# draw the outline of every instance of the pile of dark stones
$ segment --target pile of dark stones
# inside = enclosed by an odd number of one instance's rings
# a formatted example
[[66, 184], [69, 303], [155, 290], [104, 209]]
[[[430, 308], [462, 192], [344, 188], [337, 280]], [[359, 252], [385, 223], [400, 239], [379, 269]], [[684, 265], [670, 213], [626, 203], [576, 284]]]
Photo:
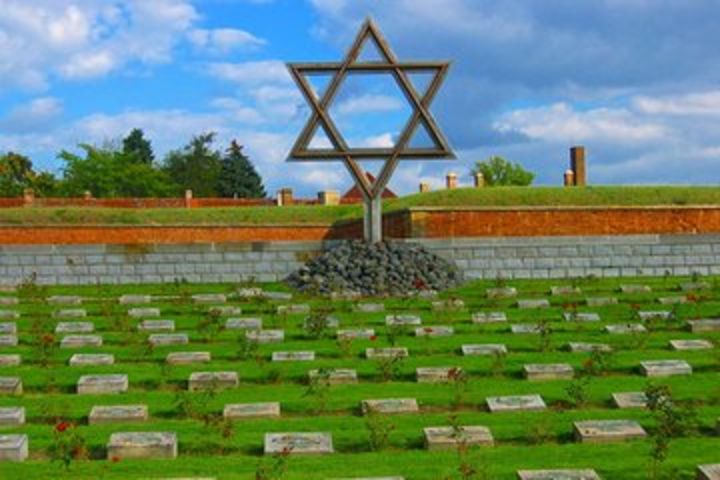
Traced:
[[420, 245], [402, 242], [391, 242], [369, 243], [362, 241], [346, 241], [309, 262], [288, 277], [286, 281], [292, 287], [302, 292], [327, 295], [343, 292], [350, 292], [365, 296], [408, 296], [430, 291], [440, 291], [455, 287], [462, 282], [462, 272], [453, 264], [428, 251]]

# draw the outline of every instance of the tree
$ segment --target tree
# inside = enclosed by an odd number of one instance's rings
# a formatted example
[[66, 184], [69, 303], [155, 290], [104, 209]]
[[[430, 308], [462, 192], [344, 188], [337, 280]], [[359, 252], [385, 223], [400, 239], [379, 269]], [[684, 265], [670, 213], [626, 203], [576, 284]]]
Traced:
[[151, 165], [154, 160], [154, 155], [150, 141], [145, 138], [143, 130], [137, 128], [132, 130], [128, 136], [124, 138], [122, 142], [124, 154], [132, 156], [140, 163]]
[[63, 150], [58, 157], [65, 162], [64, 173], [64, 180], [61, 187], [64, 194], [71, 196], [81, 196], [85, 191], [89, 191], [97, 198], [129, 197], [165, 197], [174, 194], [174, 187], [171, 181], [164, 172], [158, 170], [151, 165], [143, 163], [138, 163], [135, 154], [124, 152], [110, 146], [100, 147], [84, 144], [79, 146], [85, 153], [84, 157]]
[[188, 189], [192, 190], [196, 197], [217, 197], [217, 188], [221, 167], [221, 153], [211, 148], [216, 134], [211, 132], [193, 137], [191, 141], [181, 150], [176, 150], [169, 152], [164, 161], [163, 169], [176, 185], [179, 194]]
[[48, 196], [55, 192], [57, 185], [57, 180], [50, 172], [34, 172], [32, 161], [26, 156], [13, 152], [9, 152], [0, 156], [0, 196], [7, 197], [16, 197], [23, 194], [24, 189], [32, 188], [38, 196]]
[[242, 151], [243, 147], [233, 140], [221, 162], [221, 169], [218, 180], [217, 190], [218, 194], [222, 197], [255, 198], [266, 198], [266, 193], [261, 178], [248, 158]]
[[491, 186], [527, 186], [532, 184], [536, 174], [526, 170], [518, 163], [510, 162], [499, 156], [493, 156], [486, 160], [477, 162], [475, 167], [472, 172], [473, 174], [478, 173], [482, 173], [486, 185]]

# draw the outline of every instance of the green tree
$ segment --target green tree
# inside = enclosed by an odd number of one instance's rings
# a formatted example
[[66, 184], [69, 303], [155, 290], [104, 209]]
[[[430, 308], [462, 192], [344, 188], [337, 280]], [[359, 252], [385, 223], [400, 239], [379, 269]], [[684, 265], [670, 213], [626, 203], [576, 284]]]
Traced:
[[61, 188], [64, 194], [71, 196], [81, 196], [85, 191], [89, 191], [97, 198], [133, 197], [163, 197], [173, 195], [175, 188], [171, 181], [164, 172], [158, 170], [151, 165], [137, 162], [134, 154], [128, 154], [110, 146], [100, 147], [84, 144], [79, 146], [85, 153], [84, 157], [63, 150], [58, 157], [65, 162], [63, 182]]
[[127, 155], [133, 156], [139, 162], [147, 165], [151, 165], [155, 159], [151, 143], [151, 142], [145, 138], [143, 130], [137, 128], [132, 130], [128, 136], [123, 139], [122, 144], [123, 148], [122, 151]]
[[211, 132], [193, 137], [191, 141], [181, 150], [176, 150], [169, 152], [164, 161], [163, 169], [176, 185], [178, 195], [188, 188], [192, 190], [196, 197], [217, 197], [217, 186], [221, 168], [221, 156], [220, 152], [211, 148], [216, 134]]
[[48, 196], [54, 194], [57, 186], [57, 179], [49, 172], [34, 172], [32, 161], [26, 156], [13, 152], [9, 152], [0, 156], [0, 196], [7, 197], [14, 197], [21, 196], [25, 188], [32, 188], [38, 196]]
[[482, 173], [485, 181], [485, 184], [489, 186], [527, 186], [532, 184], [536, 174], [526, 170], [518, 163], [510, 162], [499, 156], [492, 156], [486, 160], [477, 162], [475, 167], [472, 171], [473, 174], [478, 173]]
[[262, 180], [253, 165], [248, 158], [242, 151], [243, 146], [239, 145], [237, 141], [233, 139], [221, 163], [221, 171], [218, 179], [217, 192], [222, 197], [255, 198], [265, 198], [266, 194]]

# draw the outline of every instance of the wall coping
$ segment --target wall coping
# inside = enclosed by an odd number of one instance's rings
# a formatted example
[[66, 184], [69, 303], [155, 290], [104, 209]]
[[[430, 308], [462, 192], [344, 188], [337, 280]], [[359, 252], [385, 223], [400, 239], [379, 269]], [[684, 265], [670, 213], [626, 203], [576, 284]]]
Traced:
[[392, 214], [405, 211], [416, 212], [437, 212], [444, 213], [456, 211], [468, 212], [477, 211], [503, 212], [506, 211], [562, 211], [566, 210], [571, 211], [638, 210], [705, 210], [709, 209], [720, 210], [720, 205], [714, 204], [706, 205], [630, 205], [626, 206], [622, 205], [609, 205], [605, 206], [583, 205], [562, 205], [558, 206], [554, 205], [522, 206], [426, 206], [410, 207], [406, 209], [389, 212], [388, 214]]

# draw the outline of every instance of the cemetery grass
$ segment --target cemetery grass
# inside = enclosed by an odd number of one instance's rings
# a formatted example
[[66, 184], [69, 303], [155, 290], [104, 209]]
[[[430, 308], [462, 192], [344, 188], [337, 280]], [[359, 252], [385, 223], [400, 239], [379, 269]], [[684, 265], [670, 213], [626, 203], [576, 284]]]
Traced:
[[[130, 209], [73, 207], [57, 208], [0, 208], [0, 225], [243, 225], [319, 224], [326, 225], [338, 222], [361, 219], [363, 208], [359, 205], [341, 205], [337, 206], [292, 206], [280, 208], [264, 206], [235, 208], [165, 209]], [[464, 188], [452, 190], [442, 190], [384, 201], [384, 212], [398, 211], [416, 207], [489, 207], [608, 206], [683, 206], [720, 204], [720, 187], [636, 186], [590, 186], [581, 188], [547, 187], [518, 187]]]
[[[0, 406], [25, 406], [27, 425], [2, 429], [2, 433], [27, 433], [30, 439], [31, 459], [21, 464], [0, 463], [0, 478], [146, 478], [214, 476], [220, 479], [252, 479], [262, 457], [263, 434], [284, 431], [332, 432], [336, 453], [325, 456], [290, 456], [286, 479], [315, 479], [375, 475], [403, 475], [409, 480], [457, 479], [458, 453], [424, 450], [422, 428], [449, 425], [454, 415], [460, 425], [485, 425], [492, 431], [497, 446], [472, 449], [472, 463], [487, 467], [489, 478], [512, 479], [519, 468], [595, 468], [603, 478], [647, 479], [650, 442], [645, 440], [603, 445], [581, 445], [572, 439], [573, 420], [635, 419], [651, 432], [655, 426], [646, 410], [618, 410], [609, 403], [612, 392], [643, 391], [649, 380], [638, 373], [640, 360], [685, 359], [693, 366], [693, 376], [654, 379], [652, 383], [669, 385], [679, 404], [696, 406], [700, 428], [695, 434], [672, 441], [666, 468], [678, 479], [690, 479], [697, 464], [720, 462], [715, 421], [720, 417], [720, 356], [717, 350], [678, 352], [668, 349], [669, 339], [705, 338], [720, 346], [720, 333], [691, 334], [684, 326], [685, 319], [717, 317], [720, 312], [720, 278], [702, 278], [711, 288], [693, 295], [694, 302], [675, 307], [676, 320], [662, 322], [648, 335], [610, 335], [602, 332], [603, 325], [636, 322], [635, 311], [671, 309], [656, 302], [659, 296], [679, 295], [678, 285], [689, 278], [666, 277], [616, 280], [588, 279], [576, 282], [584, 293], [570, 296], [549, 296], [550, 285], [569, 284], [562, 281], [508, 281], [519, 290], [519, 298], [549, 298], [552, 308], [541, 310], [519, 310], [515, 299], [488, 300], [483, 292], [497, 282], [477, 281], [441, 296], [463, 298], [467, 307], [461, 311], [433, 312], [429, 300], [383, 299], [386, 313], [361, 314], [352, 311], [353, 302], [297, 297], [291, 303], [309, 303], [315, 311], [337, 315], [343, 328], [374, 328], [378, 339], [356, 340], [345, 353], [331, 336], [312, 340], [301, 326], [303, 315], [275, 315], [276, 302], [229, 300], [229, 304], [243, 308], [242, 316], [263, 317], [264, 328], [284, 328], [286, 336], [284, 343], [263, 345], [247, 360], [238, 357], [240, 331], [222, 331], [208, 340], [198, 328], [208, 307], [190, 303], [190, 293], [232, 293], [235, 285], [174, 285], [29, 288], [21, 292], [21, 304], [13, 308], [22, 313], [17, 322], [20, 346], [0, 348], [0, 353], [21, 353], [24, 362], [20, 367], [0, 367], [0, 376], [21, 376], [26, 393], [21, 397], [0, 396]], [[236, 421], [233, 435], [225, 440], [216, 428], [182, 416], [174, 405], [192, 371], [238, 371], [241, 383], [239, 388], [215, 393], [202, 408], [207, 412], [220, 413], [225, 404], [280, 401], [282, 418]], [[54, 294], [78, 294], [86, 298], [83, 307], [104, 341], [103, 348], [55, 351], [48, 368], [39, 367], [29, 328], [35, 321], [50, 318], [52, 311], [64, 307], [48, 306], [42, 298]], [[574, 407], [567, 393], [568, 380], [529, 382], [521, 377], [524, 363], [569, 363], [579, 372], [589, 356], [564, 350], [568, 341], [608, 343], [616, 350], [608, 374], [591, 377], [586, 404]], [[175, 319], [176, 331], [190, 334], [190, 345], [146, 349], [143, 335], [127, 331], [126, 305], [119, 305], [116, 297], [129, 292], [169, 297], [149, 305], [161, 308], [161, 318]], [[424, 326], [452, 325], [454, 336], [427, 339], [403, 332], [396, 344], [408, 348], [411, 356], [401, 362], [394, 379], [383, 381], [377, 362], [363, 358], [365, 348], [390, 346], [384, 321], [387, 313], [410, 312], [421, 316]], [[179, 436], [179, 457], [172, 461], [105, 461], [104, 447], [111, 433], [120, 431], [173, 431]], [[375, 398], [417, 398], [422, 413], [387, 416], [393, 427], [386, 450], [371, 452], [364, 418], [359, 411], [360, 400]], [[53, 416], [75, 422], [88, 443], [90, 459], [73, 463], [69, 472], [49, 460], [46, 453], [53, 440]], [[305, 395], [307, 370], [324, 367], [357, 369], [359, 384], [329, 387], [325, 408], [319, 413], [317, 397]], [[87, 426], [87, 415], [93, 405], [148, 404], [150, 422]], [[126, 373], [130, 380], [130, 392], [119, 395], [77, 395], [73, 392], [79, 375], [92, 373]], [[455, 386], [415, 383], [415, 368], [424, 366], [461, 367], [470, 376], [461, 406], [455, 406]], [[485, 407], [486, 396], [540, 394], [549, 407], [545, 412], [488, 413]], [[461, 344], [502, 343], [510, 350], [502, 367], [493, 367], [493, 358], [460, 356]], [[540, 336], [509, 334], [509, 325], [548, 319], [553, 330], [546, 351], [540, 351]], [[168, 351], [210, 351], [214, 360], [209, 364], [162, 367]], [[74, 353], [98, 353], [114, 353], [116, 365], [99, 367], [69, 367], [66, 360]], [[271, 351], [315, 350], [317, 360], [310, 362], [269, 362]], [[475, 325], [470, 321], [470, 312], [505, 311], [508, 323]], [[575, 309], [600, 313], [601, 322], [578, 323], [561, 320], [562, 312]], [[615, 296], [620, 304], [589, 308], [582, 303], [587, 296]], [[620, 284], [640, 283], [652, 286], [652, 293], [623, 294], [616, 291]], [[286, 290], [282, 285], [262, 285], [267, 290]]]

